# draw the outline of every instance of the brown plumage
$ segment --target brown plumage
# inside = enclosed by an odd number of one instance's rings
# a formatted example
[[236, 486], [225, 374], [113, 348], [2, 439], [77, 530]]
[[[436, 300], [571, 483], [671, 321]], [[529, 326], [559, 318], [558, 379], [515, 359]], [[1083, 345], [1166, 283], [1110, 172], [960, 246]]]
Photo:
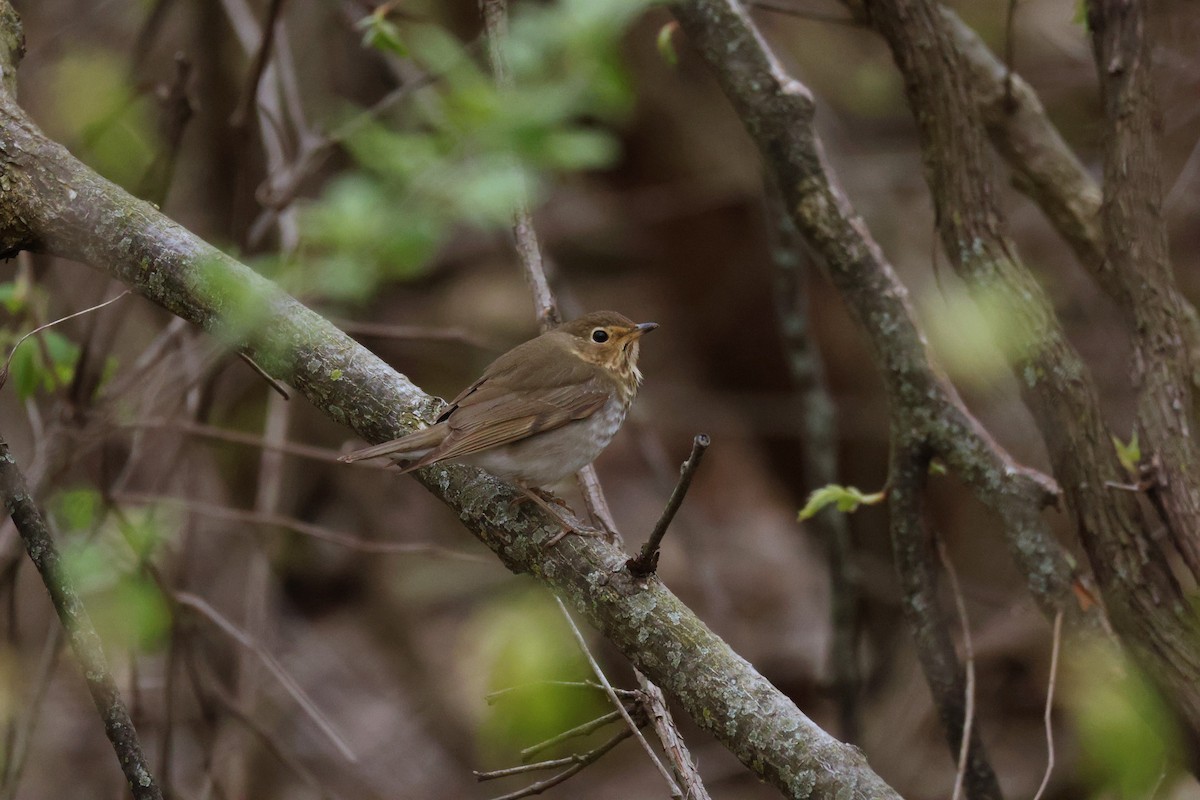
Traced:
[[545, 486], [573, 473], [596, 458], [619, 428], [640, 384], [641, 374], [636, 367], [640, 336], [658, 326], [654, 323], [636, 324], [614, 311], [594, 312], [557, 327], [510, 350], [491, 364], [479, 379], [456, 397], [433, 425], [404, 437], [340, 457], [347, 462], [382, 456], [411, 461], [401, 471], [406, 472], [443, 461], [467, 462], [526, 487]]

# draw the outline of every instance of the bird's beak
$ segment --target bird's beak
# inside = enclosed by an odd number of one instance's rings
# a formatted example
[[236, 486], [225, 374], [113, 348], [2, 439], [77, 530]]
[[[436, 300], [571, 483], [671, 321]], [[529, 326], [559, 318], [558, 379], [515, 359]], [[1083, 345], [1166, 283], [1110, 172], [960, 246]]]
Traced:
[[658, 327], [658, 323], [652, 322], [646, 322], [635, 325], [629, 336], [635, 339], [640, 337], [644, 334], [650, 332]]

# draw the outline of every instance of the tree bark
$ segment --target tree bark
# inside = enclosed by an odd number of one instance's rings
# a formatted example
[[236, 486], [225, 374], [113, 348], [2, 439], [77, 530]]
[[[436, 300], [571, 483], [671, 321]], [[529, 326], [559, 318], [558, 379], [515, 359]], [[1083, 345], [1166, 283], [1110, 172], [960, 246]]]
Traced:
[[[331, 418], [374, 443], [403, 435], [437, 412], [439, 403], [318, 315], [257, 274], [88, 169], [38, 130], [16, 103], [10, 87], [19, 52], [20, 26], [7, 0], [0, 0], [0, 65], [10, 91], [0, 91], [0, 250], [6, 256], [27, 248], [80, 261], [106, 271], [156, 303], [251, 356], [271, 375], [294, 386]], [[561, 527], [536, 509], [512, 502], [521, 495], [512, 487], [472, 467], [434, 466], [420, 472], [417, 479], [458, 514], [464, 525], [514, 572], [528, 574], [556, 591], [620, 649], [641, 672], [675, 698], [700, 727], [716, 736], [751, 770], [790, 797], [897, 798], [897, 794], [869, 768], [861, 751], [831, 738], [684, 606], [655, 576], [636, 581], [622, 568], [629, 555], [596, 537], [568, 537], [553, 547], [545, 544]]]

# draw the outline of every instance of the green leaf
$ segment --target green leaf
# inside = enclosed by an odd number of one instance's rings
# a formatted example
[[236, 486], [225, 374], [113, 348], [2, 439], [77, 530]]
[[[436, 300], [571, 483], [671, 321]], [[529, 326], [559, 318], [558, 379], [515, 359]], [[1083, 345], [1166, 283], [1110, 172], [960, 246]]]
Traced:
[[1137, 477], [1139, 473], [1139, 464], [1141, 460], [1141, 454], [1137, 431], [1135, 430], [1128, 444], [1123, 443], [1114, 435], [1112, 439], [1119, 461], [1124, 469], [1132, 476]]
[[847, 487], [834, 484], [830, 484], [815, 490], [811, 493], [803, 509], [799, 512], [798, 519], [802, 521], [810, 519], [827, 506], [833, 504], [841, 513], [852, 513], [857, 510], [860, 505], [877, 505], [886, 498], [886, 492], [880, 492], [865, 494], [855, 487]]
[[376, 11], [360, 20], [355, 26], [363, 32], [362, 45], [385, 52], [389, 52], [402, 57], [408, 56], [409, 50], [403, 41], [399, 27], [386, 18], [386, 8], [380, 7]]
[[678, 55], [674, 46], [672, 37], [679, 27], [678, 21], [671, 21], [661, 27], [656, 38], [656, 43], [659, 53], [666, 63], [673, 67], [678, 65]]
[[934, 459], [930, 461], [928, 468], [928, 474], [936, 476], [942, 476], [947, 474], [947, 467], [941, 461]]

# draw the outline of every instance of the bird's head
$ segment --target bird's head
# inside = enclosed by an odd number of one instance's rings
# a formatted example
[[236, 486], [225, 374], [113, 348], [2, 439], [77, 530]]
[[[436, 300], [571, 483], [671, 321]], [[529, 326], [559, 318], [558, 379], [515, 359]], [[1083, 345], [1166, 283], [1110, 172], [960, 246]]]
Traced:
[[600, 311], [590, 313], [558, 327], [555, 331], [568, 335], [569, 345], [576, 355], [585, 361], [609, 370], [622, 383], [630, 383], [634, 389], [641, 381], [641, 374], [637, 367], [640, 337], [659, 326], [655, 322], [635, 323], [619, 313], [611, 311]]

